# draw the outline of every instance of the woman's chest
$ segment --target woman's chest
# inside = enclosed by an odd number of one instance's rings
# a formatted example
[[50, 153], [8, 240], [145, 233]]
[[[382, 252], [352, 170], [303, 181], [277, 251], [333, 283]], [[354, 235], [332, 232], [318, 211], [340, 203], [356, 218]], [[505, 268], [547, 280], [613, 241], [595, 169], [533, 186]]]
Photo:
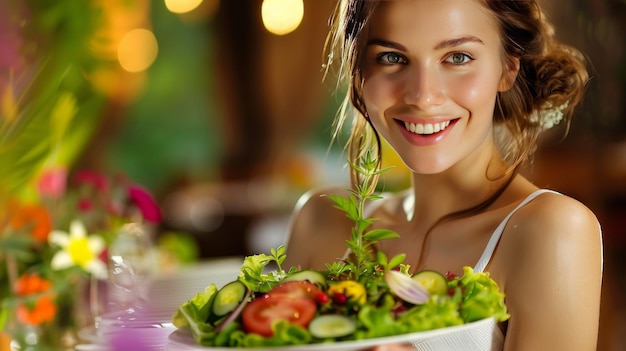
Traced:
[[456, 274], [462, 274], [464, 266], [474, 267], [485, 251], [486, 246], [504, 215], [494, 214], [484, 214], [443, 222], [430, 228], [411, 222], [380, 218], [370, 229], [389, 229], [397, 233], [399, 237], [380, 241], [376, 247], [388, 256], [402, 254], [406, 255], [405, 263], [411, 266], [413, 271], [427, 269], [435, 270], [443, 273], [450, 272]]

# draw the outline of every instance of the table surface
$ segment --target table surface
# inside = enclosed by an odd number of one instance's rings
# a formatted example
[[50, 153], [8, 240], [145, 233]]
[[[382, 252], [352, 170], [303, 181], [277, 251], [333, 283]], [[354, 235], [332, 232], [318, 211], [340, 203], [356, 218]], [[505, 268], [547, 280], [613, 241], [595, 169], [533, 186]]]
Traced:
[[[116, 351], [120, 350], [153, 351], [178, 351], [189, 350], [179, 346], [168, 344], [168, 335], [176, 329], [171, 324], [171, 318], [181, 304], [192, 298], [211, 284], [215, 284], [219, 288], [237, 278], [243, 261], [243, 257], [223, 257], [199, 262], [192, 265], [182, 267], [172, 272], [160, 273], [147, 283], [145, 291], [145, 305], [140, 309], [122, 313], [120, 319], [120, 312], [109, 312], [101, 317], [98, 323], [81, 331], [79, 336], [83, 342], [75, 347], [75, 351]], [[119, 327], [123, 320], [124, 328]]]

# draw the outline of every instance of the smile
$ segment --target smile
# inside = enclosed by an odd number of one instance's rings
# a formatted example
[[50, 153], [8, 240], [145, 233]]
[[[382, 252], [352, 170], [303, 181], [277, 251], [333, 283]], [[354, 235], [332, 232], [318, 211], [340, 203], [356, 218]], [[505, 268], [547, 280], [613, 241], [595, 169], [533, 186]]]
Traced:
[[413, 123], [405, 122], [404, 123], [405, 128], [412, 133], [423, 135], [428, 135], [432, 134], [437, 133], [446, 129], [450, 125], [451, 121], [447, 121], [443, 122], [430, 124]]

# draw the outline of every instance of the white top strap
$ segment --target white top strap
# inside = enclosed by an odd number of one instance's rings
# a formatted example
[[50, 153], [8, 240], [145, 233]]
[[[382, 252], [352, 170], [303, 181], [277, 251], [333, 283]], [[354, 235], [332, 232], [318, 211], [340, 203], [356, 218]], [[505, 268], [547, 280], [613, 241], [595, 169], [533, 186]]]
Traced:
[[476, 264], [474, 268], [474, 272], [483, 272], [487, 265], [490, 261], [492, 256], [506, 226], [511, 217], [521, 208], [533, 200], [538, 196], [542, 194], [547, 192], [559, 194], [556, 192], [551, 190], [545, 189], [539, 189], [532, 193], [526, 198], [515, 208], [506, 216], [493, 233], [486, 246], [484, 251], [482, 255]]

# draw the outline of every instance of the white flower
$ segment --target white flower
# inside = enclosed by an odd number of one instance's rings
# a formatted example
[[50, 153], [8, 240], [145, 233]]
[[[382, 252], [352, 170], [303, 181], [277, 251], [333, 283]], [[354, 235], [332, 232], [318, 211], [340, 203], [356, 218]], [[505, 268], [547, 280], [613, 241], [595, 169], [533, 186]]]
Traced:
[[75, 220], [70, 224], [70, 230], [69, 234], [63, 231], [55, 230], [51, 232], [48, 237], [48, 242], [61, 248], [53, 257], [51, 263], [52, 270], [60, 270], [74, 266], [78, 266], [99, 279], [103, 279], [107, 277], [107, 269], [105, 263], [97, 257], [102, 253], [105, 248], [104, 240], [100, 236], [92, 235], [87, 235], [86, 229], [82, 222]]
[[547, 102], [541, 109], [537, 111], [533, 111], [530, 117], [530, 121], [534, 123], [539, 123], [542, 130], [546, 130], [551, 128], [560, 123], [563, 118], [563, 112], [561, 112], [569, 106], [569, 102], [565, 102], [565, 103], [553, 109], [551, 102]]

